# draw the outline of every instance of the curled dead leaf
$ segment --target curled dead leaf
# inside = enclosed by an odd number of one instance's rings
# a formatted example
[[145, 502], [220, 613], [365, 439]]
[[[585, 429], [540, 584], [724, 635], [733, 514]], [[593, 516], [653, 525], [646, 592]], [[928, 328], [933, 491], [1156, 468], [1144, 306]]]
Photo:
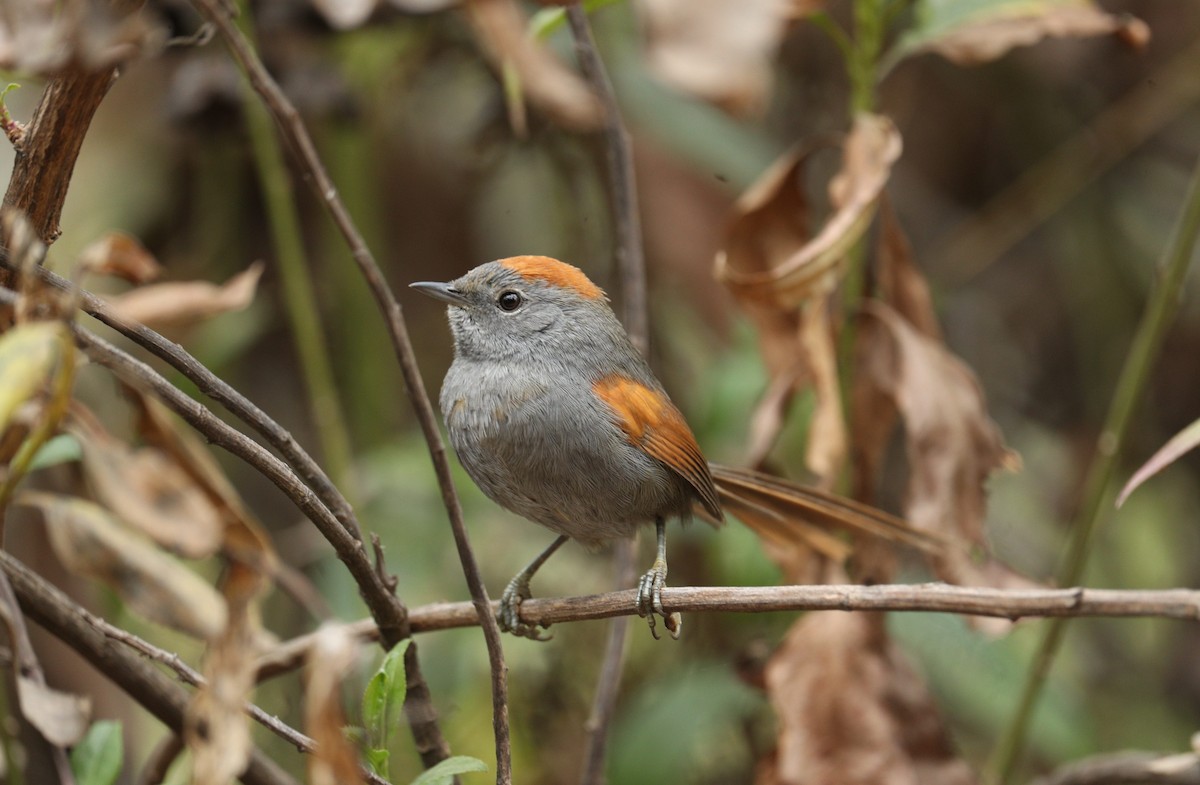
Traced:
[[833, 324], [829, 313], [827, 298], [821, 298], [802, 309], [800, 332], [799, 336], [805, 364], [810, 373], [816, 397], [816, 405], [810, 422], [805, 458], [806, 465], [820, 480], [821, 486], [829, 490], [841, 470], [847, 451], [847, 439], [842, 408]]
[[[805, 462], [827, 485], [833, 481], [845, 459], [847, 446], [835, 349], [836, 330], [828, 309], [828, 295], [835, 287], [847, 253], [865, 232], [901, 147], [900, 136], [889, 119], [880, 116], [861, 115], [843, 144], [843, 165], [828, 187], [834, 213], [815, 236], [809, 233], [809, 207], [802, 174], [816, 146], [795, 150], [775, 162], [738, 200], [723, 248], [716, 259], [716, 275], [727, 284], [758, 329], [761, 347], [772, 381], [772, 395], [763, 398], [753, 419], [757, 426], [753, 435], [754, 457], [761, 460], [777, 436], [783, 419], [775, 415], [805, 383], [815, 387], [816, 406]], [[796, 381], [790, 388], [781, 391], [779, 381], [792, 376]]]
[[585, 81], [560, 61], [550, 50], [527, 34], [528, 21], [514, 0], [468, 0], [465, 5], [466, 15], [485, 54], [499, 70], [511, 69], [525, 95], [554, 121], [571, 130], [585, 131], [598, 129], [603, 121], [603, 111], [600, 103]]
[[357, 638], [343, 625], [329, 625], [319, 629], [309, 653], [305, 670], [305, 728], [316, 743], [318, 749], [308, 758], [309, 781], [312, 785], [357, 785], [365, 781], [358, 762], [358, 753], [345, 734], [346, 719], [341, 700], [342, 685], [354, 666], [358, 650]]
[[18, 698], [22, 714], [33, 724], [47, 741], [58, 747], [67, 748], [77, 743], [85, 734], [89, 726], [91, 715], [91, 702], [89, 698], [55, 690], [36, 680], [25, 676], [17, 676]]
[[111, 436], [95, 421], [77, 408], [75, 421], [71, 428], [82, 448], [84, 474], [94, 496], [125, 523], [145, 534], [163, 547], [188, 558], [203, 558], [216, 552], [222, 541], [224, 526], [223, 517], [203, 488], [166, 453], [153, 447], [132, 448]]
[[[904, 424], [910, 478], [906, 503], [906, 518], [915, 528], [966, 546], [985, 556], [988, 550], [984, 526], [986, 510], [986, 480], [998, 469], [1014, 471], [1020, 467], [1020, 457], [1006, 446], [999, 429], [987, 412], [984, 394], [972, 371], [939, 342], [919, 333], [907, 320], [879, 301], [871, 301], [864, 310], [859, 333], [859, 384], [871, 385], [899, 411]], [[954, 547], [931, 561], [940, 578], [954, 583], [1019, 588], [1034, 585], [993, 560], [974, 557], [966, 547]]]
[[236, 275], [220, 286], [207, 282], [170, 282], [143, 286], [113, 298], [109, 301], [113, 313], [119, 318], [140, 322], [159, 330], [189, 327], [220, 314], [245, 309], [252, 301], [264, 268], [262, 262], [256, 262], [246, 270]]
[[227, 622], [226, 604], [212, 587], [180, 561], [159, 549], [143, 535], [124, 526], [100, 506], [80, 499], [43, 493], [25, 493], [18, 497], [18, 503], [39, 509], [45, 518], [50, 542], [60, 560], [73, 572], [102, 582], [114, 589], [129, 607], [144, 617], [194, 636], [207, 639], [218, 633]]
[[976, 781], [967, 764], [955, 756], [933, 700], [921, 680], [887, 636], [882, 614], [821, 613], [808, 615], [796, 622], [766, 665], [763, 681], [779, 722], [777, 751], [758, 765], [757, 785], [972, 785]]
[[889, 61], [893, 64], [904, 57], [931, 51], [959, 65], [976, 65], [998, 59], [1015, 48], [1034, 44], [1047, 38], [1076, 38], [1112, 35], [1133, 48], [1142, 49], [1150, 39], [1150, 28], [1141, 20], [1128, 14], [1115, 14], [1104, 11], [1090, 0], [1002, 0], [969, 6], [950, 0], [924, 0], [917, 15], [918, 24], [902, 37]]
[[650, 70], [667, 84], [711, 102], [735, 114], [744, 115], [759, 112], [765, 107], [771, 86], [772, 65], [790, 19], [805, 11], [803, 3], [792, 0], [743, 0], [734, 4], [723, 0], [641, 0], [638, 4], [646, 35], [645, 56]]
[[809, 238], [807, 208], [801, 177], [806, 162], [813, 150], [796, 150], [781, 158], [738, 200], [724, 246], [717, 256], [716, 274], [740, 300], [752, 299], [785, 307], [796, 306], [829, 289], [850, 248], [863, 236], [874, 214], [875, 207], [903, 146], [892, 120], [882, 116], [865, 114], [858, 116], [843, 145], [843, 167], [829, 183], [829, 193], [834, 212], [816, 235]]
[[158, 262], [135, 237], [121, 232], [111, 232], [86, 247], [80, 254], [80, 264], [90, 271], [98, 274], [114, 276], [135, 284], [143, 284], [156, 279], [162, 274], [162, 267]]

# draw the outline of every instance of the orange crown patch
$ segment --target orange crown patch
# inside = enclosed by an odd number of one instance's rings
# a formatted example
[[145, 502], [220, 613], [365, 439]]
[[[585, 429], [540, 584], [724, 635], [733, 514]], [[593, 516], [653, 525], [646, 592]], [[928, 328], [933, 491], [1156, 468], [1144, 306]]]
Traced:
[[602, 299], [606, 294], [597, 286], [578, 268], [549, 257], [541, 256], [518, 256], [505, 259], [499, 261], [500, 265], [529, 280], [539, 280], [558, 287], [572, 291], [586, 299]]

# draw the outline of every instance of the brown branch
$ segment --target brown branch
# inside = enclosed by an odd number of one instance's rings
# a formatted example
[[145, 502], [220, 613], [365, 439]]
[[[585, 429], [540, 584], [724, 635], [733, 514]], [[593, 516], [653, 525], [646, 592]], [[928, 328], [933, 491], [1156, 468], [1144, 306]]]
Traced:
[[9, 701], [11, 717], [2, 721], [15, 720], [25, 758], [24, 765], [25, 781], [45, 779], [63, 785], [74, 785], [75, 781], [65, 750], [44, 737], [26, 716], [20, 704], [19, 678], [24, 677], [32, 680], [42, 687], [46, 686], [45, 675], [30, 639], [24, 617], [10, 583], [0, 572], [0, 614], [5, 629], [0, 639], [12, 652], [11, 668], [5, 673], [4, 685]]
[[166, 734], [154, 748], [139, 772], [135, 781], [136, 785], [160, 785], [166, 778], [172, 765], [176, 759], [184, 750], [184, 743], [182, 737], [176, 734]]
[[[644, 256], [631, 141], [623, 122], [612, 84], [596, 45], [585, 9], [578, 0], [566, 7], [565, 12], [575, 43], [576, 54], [582, 71], [602, 105], [608, 187], [616, 236], [616, 262], [622, 285], [623, 322], [633, 344], [645, 356], [649, 349], [649, 327]], [[604, 654], [586, 727], [587, 739], [580, 777], [581, 785], [603, 784], [608, 732], [615, 709], [624, 664], [629, 618], [621, 615], [610, 623]], [[635, 575], [636, 538], [619, 542], [613, 550], [614, 572], [618, 587], [632, 585]]]
[[[154, 392], [166, 405], [210, 441], [240, 458], [270, 480], [312, 521], [331, 544], [354, 578], [367, 605], [383, 632], [382, 639], [390, 645], [410, 636], [407, 623], [407, 610], [375, 570], [360, 541], [354, 538], [289, 467], [254, 441], [222, 421], [201, 404], [182, 392], [148, 365], [76, 325], [73, 329], [77, 342], [92, 360], [110, 369], [129, 382]], [[405, 653], [407, 685], [406, 709], [415, 743], [423, 758], [441, 754], [440, 760], [448, 755], [448, 749], [440, 730], [429, 690], [421, 672], [415, 642]], [[16, 295], [10, 290], [0, 288], [0, 302], [15, 303]]]
[[[487, 646], [491, 675], [494, 731], [497, 762], [497, 784], [511, 783], [511, 750], [508, 721], [507, 674], [498, 625], [492, 615], [486, 588], [470, 545], [460, 504], [454, 488], [446, 452], [411, 344], [401, 308], [371, 252], [337, 192], [298, 113], [266, 69], [249, 42], [236, 27], [219, 0], [193, 0], [200, 12], [219, 29], [232, 53], [274, 119], [283, 140], [294, 155], [319, 201], [324, 205], [345, 240], [385, 320], [393, 347], [418, 421], [426, 441], [452, 529], [462, 568]], [[444, 742], [438, 750], [422, 750], [422, 761], [428, 766], [448, 756]], [[413, 724], [424, 719], [409, 710], [408, 717]], [[412, 645], [406, 654], [406, 664], [416, 650]], [[389, 648], [396, 642], [384, 640]]]
[[[95, 623], [99, 620], [8, 553], [0, 550], [0, 568], [7, 576], [23, 610], [30, 618], [76, 651], [103, 675], [118, 686], [175, 733], [182, 734], [188, 697], [186, 692], [153, 666], [103, 634]], [[247, 768], [239, 778], [248, 785], [297, 785], [295, 781], [274, 762], [257, 749], [253, 749]]]
[[[964, 587], [938, 583], [863, 586], [858, 584], [733, 587], [666, 587], [662, 593], [664, 605], [672, 611], [753, 613], [787, 611], [900, 612], [940, 612], [1014, 619], [1041, 617], [1153, 617], [1200, 621], [1200, 589], [1126, 590], [1080, 588], [1029, 590]], [[526, 622], [540, 626], [635, 615], [636, 589], [601, 594], [560, 598], [534, 598], [521, 602], [521, 616]], [[414, 634], [473, 626], [477, 622], [470, 602], [430, 604], [409, 609], [409, 621]], [[297, 668], [312, 641], [312, 635], [304, 635], [283, 644], [260, 660], [259, 679], [266, 679]], [[370, 619], [351, 623], [351, 632], [369, 639], [377, 635]]]
[[[108, 638], [121, 643], [147, 658], [163, 665], [175, 672], [180, 681], [192, 687], [200, 687], [207, 683], [203, 675], [185, 663], [176, 653], [165, 650], [101, 618], [89, 614], [84, 619]], [[305, 734], [293, 728], [254, 704], [246, 701], [245, 711], [254, 720], [303, 753], [312, 754], [316, 751], [316, 742]], [[362, 772], [366, 780], [376, 785], [387, 785], [385, 780], [364, 768]]]
[[61, 232], [59, 221], [76, 160], [92, 118], [116, 77], [116, 69], [107, 68], [97, 71], [74, 70], [50, 80], [16, 150], [12, 173], [3, 204], [17, 209], [24, 213], [42, 241], [51, 245]]
[[636, 348], [645, 356], [648, 349], [648, 318], [644, 259], [632, 148], [629, 135], [623, 125], [619, 108], [611, 82], [596, 47], [585, 11], [577, 0], [564, 9], [575, 41], [576, 54], [582, 71], [600, 100], [604, 115], [603, 133], [605, 138], [609, 188], [617, 237], [616, 252], [618, 269], [622, 280], [623, 323]]
[[1033, 785], [1200, 785], [1200, 756], [1194, 753], [1169, 755], [1141, 752], [1122, 752], [1114, 754], [1096, 756], [1067, 764], [1044, 776], [1033, 780]]
[[[121, 318], [99, 297], [84, 291], [79, 293], [84, 312], [120, 333], [162, 360], [193, 382], [202, 393], [219, 403], [266, 439], [267, 443], [273, 445], [346, 529], [357, 539], [361, 539], [361, 529], [349, 503], [318, 464], [301, 446], [290, 432], [270, 417], [256, 405], [211, 371], [179, 345], [141, 323]], [[44, 283], [64, 291], [76, 291], [68, 280], [44, 268], [38, 268], [38, 275]], [[8, 267], [10, 262], [5, 260], [1, 263]]]

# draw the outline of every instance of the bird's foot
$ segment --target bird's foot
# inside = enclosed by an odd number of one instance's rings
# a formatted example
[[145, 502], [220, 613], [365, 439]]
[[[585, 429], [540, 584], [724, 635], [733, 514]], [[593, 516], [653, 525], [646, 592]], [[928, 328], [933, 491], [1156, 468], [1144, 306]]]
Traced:
[[519, 574], [509, 582], [501, 596], [497, 616], [497, 621], [501, 630], [517, 636], [540, 641], [550, 640], [553, 636], [544, 633], [544, 629], [535, 624], [530, 625], [520, 619], [520, 606], [523, 600], [532, 598], [528, 577]]
[[659, 639], [655, 618], [656, 614], [662, 617], [666, 628], [673, 639], [679, 639], [683, 620], [678, 612], [667, 613], [662, 604], [662, 591], [666, 584], [667, 566], [666, 561], [658, 558], [647, 573], [643, 575], [639, 583], [637, 598], [637, 611], [639, 615], [646, 618], [651, 632], [655, 639]]

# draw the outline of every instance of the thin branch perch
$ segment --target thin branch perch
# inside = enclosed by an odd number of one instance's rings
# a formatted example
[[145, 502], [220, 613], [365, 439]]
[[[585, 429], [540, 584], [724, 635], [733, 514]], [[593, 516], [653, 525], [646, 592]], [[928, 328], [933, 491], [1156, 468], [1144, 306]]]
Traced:
[[[1200, 590], [1184, 589], [1158, 590], [1123, 590], [1082, 588], [1022, 590], [963, 587], [940, 583], [875, 585], [794, 585], [739, 587], [668, 587], [663, 590], [663, 604], [669, 611], [753, 613], [787, 611], [898, 612], [938, 612], [1017, 619], [1040, 617], [1150, 617], [1200, 621]], [[636, 589], [601, 594], [559, 598], [534, 598], [521, 602], [521, 620], [538, 626], [634, 615]], [[409, 621], [414, 634], [473, 626], [476, 622], [471, 603], [434, 603], [410, 609]], [[311, 642], [311, 635], [304, 635], [286, 642], [259, 661], [259, 679], [270, 678], [298, 667]], [[366, 619], [350, 625], [355, 634], [374, 638], [373, 621]]]

